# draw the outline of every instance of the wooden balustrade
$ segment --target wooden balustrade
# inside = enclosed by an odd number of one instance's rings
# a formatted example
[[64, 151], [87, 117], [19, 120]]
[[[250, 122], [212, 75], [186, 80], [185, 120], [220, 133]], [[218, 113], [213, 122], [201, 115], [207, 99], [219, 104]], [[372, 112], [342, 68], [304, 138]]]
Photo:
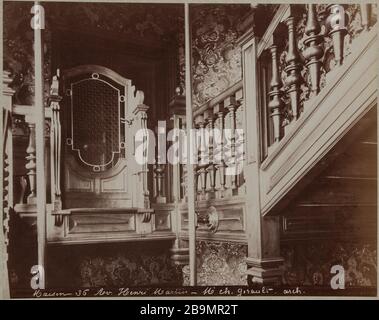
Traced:
[[[242, 82], [240, 82], [194, 111], [194, 127], [196, 131], [197, 164], [194, 165], [195, 175], [195, 192], [198, 201], [204, 201], [212, 199], [223, 199], [243, 194], [243, 189], [244, 181], [242, 168], [245, 157], [244, 145], [245, 141], [245, 137], [244, 132], [245, 128], [243, 110], [243, 97]], [[181, 173], [182, 202], [186, 202], [187, 183], [186, 176], [186, 164], [181, 164]], [[180, 129], [185, 130], [185, 123], [182, 123]]]
[[[375, 22], [372, 15], [371, 4], [360, 4], [356, 14], [357, 9], [351, 9], [352, 5], [342, 5], [336, 4], [326, 5], [309, 4], [305, 5], [282, 5], [258, 45], [258, 57], [261, 69], [270, 67], [271, 71], [269, 82], [269, 91], [267, 95], [268, 103], [261, 108], [271, 117], [266, 136], [262, 137], [263, 142], [268, 148], [268, 154], [272, 153], [275, 145], [288, 133], [313, 99], [317, 96], [332, 77], [329, 73], [333, 74], [339, 70], [352, 49], [354, 41], [359, 38], [360, 33], [370, 30]], [[352, 23], [361, 23], [360, 27], [349, 28]], [[283, 45], [283, 38], [287, 38], [287, 46]], [[350, 49], [348, 47], [346, 38], [350, 41]], [[271, 140], [270, 136], [275, 137], [269, 146]], [[298, 28], [304, 24], [305, 28]], [[269, 55], [270, 59], [265, 58]]]
[[[61, 97], [58, 91], [58, 85], [59, 69], [52, 82], [48, 103], [49, 107], [45, 108], [45, 138], [50, 139], [50, 144], [45, 150], [50, 150], [51, 186], [50, 198], [54, 204], [54, 210], [61, 210], [61, 204], [60, 175], [61, 170], [60, 165], [61, 143], [60, 105]], [[21, 121], [27, 127], [28, 145], [26, 149], [25, 165], [28, 184], [22, 176], [21, 185], [21, 193], [25, 192], [27, 183], [29, 186], [29, 193], [27, 196], [27, 205], [35, 205], [37, 193], [36, 182], [36, 128], [34, 111], [33, 106], [23, 105], [12, 105], [12, 115], [20, 117], [16, 121]]]

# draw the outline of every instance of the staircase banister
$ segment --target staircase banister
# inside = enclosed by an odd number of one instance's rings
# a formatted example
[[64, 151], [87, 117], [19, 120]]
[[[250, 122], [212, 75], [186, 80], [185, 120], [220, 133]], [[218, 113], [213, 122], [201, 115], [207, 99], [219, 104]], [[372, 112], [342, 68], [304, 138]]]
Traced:
[[197, 108], [194, 109], [193, 114], [194, 118], [199, 115], [203, 114], [206, 110], [211, 109], [213, 109], [213, 107], [232, 95], [243, 87], [243, 80], [240, 80], [220, 94], [210, 100]]
[[268, 49], [273, 43], [272, 44], [273, 39], [273, 36], [277, 28], [281, 22], [288, 18], [290, 14], [291, 6], [290, 4], [281, 4], [275, 14], [271, 21], [271, 22], [260, 40], [259, 40], [257, 48], [257, 53], [258, 57], [260, 57], [264, 50]]

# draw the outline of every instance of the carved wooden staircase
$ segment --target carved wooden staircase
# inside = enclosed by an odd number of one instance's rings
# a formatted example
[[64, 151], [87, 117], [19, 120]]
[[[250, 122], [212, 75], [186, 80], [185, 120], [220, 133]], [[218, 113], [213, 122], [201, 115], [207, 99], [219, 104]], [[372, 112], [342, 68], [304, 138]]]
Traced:
[[[368, 120], [377, 121], [372, 110], [376, 108], [377, 96], [378, 43], [375, 17], [370, 15], [372, 7], [366, 4], [350, 6], [328, 5], [309, 5], [305, 6], [285, 5], [280, 6], [265, 34], [260, 40], [248, 35], [241, 40], [244, 60], [244, 88], [256, 88], [245, 92], [246, 118], [255, 125], [246, 127], [247, 147], [245, 171], [250, 173], [247, 179], [247, 193], [254, 196], [246, 198], [246, 208], [255, 218], [251, 219], [248, 235], [249, 255], [247, 261], [252, 281], [269, 282], [279, 278], [281, 261], [279, 250], [279, 234], [285, 232], [277, 216], [285, 213], [291, 199], [297, 194], [321, 172], [322, 165], [341, 145], [347, 148], [350, 142], [337, 143], [358, 127], [365, 126]], [[359, 28], [355, 29], [350, 26], [357, 15], [361, 18]], [[307, 18], [303, 23], [304, 28], [299, 28], [299, 21], [304, 17], [303, 12]]]

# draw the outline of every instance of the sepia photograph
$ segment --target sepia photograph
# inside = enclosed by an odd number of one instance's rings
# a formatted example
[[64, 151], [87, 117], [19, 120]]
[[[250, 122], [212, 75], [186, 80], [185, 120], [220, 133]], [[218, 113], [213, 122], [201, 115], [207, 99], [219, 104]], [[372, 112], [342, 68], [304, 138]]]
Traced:
[[343, 3], [220, 1], [64, 1], [2, 1], [2, 81], [1, 142], [2, 212], [0, 234], [0, 299], [126, 299], [131, 298], [226, 299], [222, 305], [193, 305], [181, 310], [157, 309], [148, 304], [139, 311], [141, 315], [161, 315], [169, 318], [181, 313], [195, 315], [236, 314], [234, 299], [296, 299], [310, 297], [344, 299], [353, 297], [374, 299], [378, 297], [377, 277], [377, 114], [379, 57], [377, 3], [362, 1]]

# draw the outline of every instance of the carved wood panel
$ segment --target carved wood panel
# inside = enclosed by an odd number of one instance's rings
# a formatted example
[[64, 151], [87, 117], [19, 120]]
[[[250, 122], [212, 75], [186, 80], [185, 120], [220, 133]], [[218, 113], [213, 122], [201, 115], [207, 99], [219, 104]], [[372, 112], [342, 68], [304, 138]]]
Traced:
[[132, 171], [128, 164], [128, 157], [133, 157], [127, 142], [131, 141], [128, 137], [129, 127], [125, 122], [127, 112], [134, 109], [133, 102], [128, 100], [128, 91], [132, 92], [131, 81], [122, 77], [111, 70], [100, 66], [92, 65], [86, 65], [67, 70], [64, 74], [64, 131], [63, 141], [65, 145], [64, 164], [64, 207], [68, 208], [77, 207], [129, 207], [133, 206], [130, 183]]

